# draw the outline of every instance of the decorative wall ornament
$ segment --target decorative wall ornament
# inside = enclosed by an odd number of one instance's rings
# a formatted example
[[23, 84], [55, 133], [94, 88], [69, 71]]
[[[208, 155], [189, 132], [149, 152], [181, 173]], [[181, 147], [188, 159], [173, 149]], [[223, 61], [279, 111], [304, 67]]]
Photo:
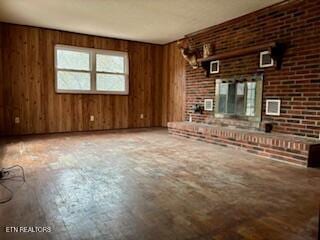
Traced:
[[213, 45], [211, 43], [207, 43], [203, 45], [203, 58], [207, 58], [213, 54]]
[[198, 113], [203, 114], [204, 108], [205, 107], [199, 104], [196, 104], [192, 106], [192, 111], [193, 109], [194, 113]]
[[181, 40], [183, 41], [178, 41], [177, 44], [178, 48], [179, 48], [181, 53], [184, 58], [190, 65], [193, 69], [197, 69], [199, 66], [200, 65], [197, 60], [199, 55], [199, 51], [198, 53], [197, 49], [193, 49], [190, 44], [188, 40]]

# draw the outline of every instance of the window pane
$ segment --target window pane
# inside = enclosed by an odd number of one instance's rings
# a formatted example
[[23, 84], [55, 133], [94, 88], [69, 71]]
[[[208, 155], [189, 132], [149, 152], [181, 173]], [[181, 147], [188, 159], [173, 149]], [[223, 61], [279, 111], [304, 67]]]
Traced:
[[226, 111], [226, 97], [227, 99], [226, 95], [219, 95], [219, 101], [218, 112], [221, 113], [225, 113]]
[[255, 114], [255, 103], [256, 87], [256, 83], [254, 82], [247, 82], [247, 94], [246, 115], [249, 116], [254, 116]]
[[228, 91], [228, 83], [221, 83], [219, 86], [219, 95], [227, 95]]
[[88, 73], [76, 72], [58, 71], [57, 78], [57, 86], [58, 90], [90, 90], [90, 74]]
[[236, 84], [237, 88], [237, 93], [235, 94], [240, 95], [244, 95], [244, 83], [238, 83]]
[[89, 53], [85, 52], [72, 51], [68, 50], [64, 50], [58, 49], [57, 52], [57, 67], [60, 69], [82, 70], [90, 71], [90, 57]]
[[246, 84], [242, 83], [237, 83], [236, 86], [237, 91], [236, 92], [236, 114], [241, 116], [242, 115], [244, 114], [244, 88], [245, 90], [244, 85]]
[[124, 57], [120, 56], [107, 55], [97, 54], [96, 57], [96, 67], [98, 72], [108, 72], [119, 73], [123, 73], [125, 72], [124, 63]]
[[231, 114], [235, 113], [235, 103], [236, 89], [236, 85], [234, 84], [229, 84], [228, 93], [228, 101], [227, 112]]
[[126, 90], [125, 80], [125, 76], [124, 75], [106, 74], [97, 74], [97, 79], [96, 86], [98, 91], [117, 91], [122, 92]]
[[218, 87], [219, 87], [219, 99], [218, 112], [221, 113], [225, 113], [227, 109], [226, 106], [227, 101], [228, 87], [228, 83], [220, 83]]

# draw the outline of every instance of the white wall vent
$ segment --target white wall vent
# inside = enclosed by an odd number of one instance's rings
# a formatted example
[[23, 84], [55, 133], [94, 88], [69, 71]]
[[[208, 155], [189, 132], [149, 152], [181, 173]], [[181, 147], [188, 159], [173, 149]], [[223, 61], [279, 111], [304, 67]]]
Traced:
[[262, 51], [264, 52], [260, 52], [260, 67], [263, 68], [270, 67], [274, 66], [274, 61], [272, 57], [271, 58], [271, 53], [268, 51]]
[[267, 101], [266, 99], [266, 115], [279, 116], [280, 116], [281, 100], [268, 99]]
[[210, 74], [220, 73], [219, 72], [219, 67], [220, 61], [218, 60], [214, 60], [216, 61], [211, 61], [210, 64]]
[[204, 102], [204, 110], [207, 111], [213, 111], [213, 99], [205, 99]]

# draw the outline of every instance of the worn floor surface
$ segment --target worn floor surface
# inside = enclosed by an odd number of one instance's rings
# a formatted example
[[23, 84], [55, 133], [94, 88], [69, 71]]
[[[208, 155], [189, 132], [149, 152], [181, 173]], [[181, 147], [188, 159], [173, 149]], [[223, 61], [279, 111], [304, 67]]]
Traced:
[[[0, 153], [3, 167], [18, 164], [24, 167], [26, 174], [26, 183], [16, 182], [5, 182], [7, 186], [15, 192], [13, 200], [8, 203], [0, 205], [0, 239], [166, 239], [255, 239], [295, 239], [303, 240], [316, 239], [320, 196], [320, 169], [307, 169], [261, 158], [231, 149], [168, 135], [165, 129], [145, 130], [44, 135], [28, 137], [18, 137], [5, 140], [6, 144]], [[4, 226], [50, 226], [52, 230], [51, 234], [37, 233], [4, 233]], [[0, 188], [0, 196], [4, 197], [4, 189]]]

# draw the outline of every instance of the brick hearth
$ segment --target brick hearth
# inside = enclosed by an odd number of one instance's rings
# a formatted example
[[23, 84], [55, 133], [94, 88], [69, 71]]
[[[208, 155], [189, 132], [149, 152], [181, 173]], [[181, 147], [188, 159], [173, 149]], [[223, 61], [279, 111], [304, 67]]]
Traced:
[[292, 136], [278, 133], [266, 133], [259, 131], [218, 126], [216, 125], [198, 123], [182, 122], [168, 122], [168, 130], [170, 134], [172, 134], [194, 139], [224, 146], [229, 146], [268, 158], [279, 160], [304, 166], [319, 167], [320, 159], [316, 159], [320, 152], [320, 142], [317, 140], [309, 138]]

